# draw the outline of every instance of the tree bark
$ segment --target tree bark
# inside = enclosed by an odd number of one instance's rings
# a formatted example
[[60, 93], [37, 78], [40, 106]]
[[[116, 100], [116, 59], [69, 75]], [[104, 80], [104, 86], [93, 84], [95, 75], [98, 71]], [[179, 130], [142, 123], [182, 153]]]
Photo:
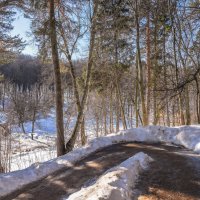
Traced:
[[90, 82], [91, 72], [93, 64], [93, 53], [95, 40], [96, 32], [96, 26], [98, 3], [99, 2], [95, 1], [94, 4], [93, 14], [91, 26], [90, 37], [89, 58], [88, 56], [87, 72], [86, 79], [86, 80], [81, 103], [81, 109], [78, 113], [77, 120], [71, 137], [67, 143], [66, 144], [66, 151], [69, 152], [73, 150], [78, 134], [83, 118], [85, 106], [89, 90], [89, 86]]
[[[174, 57], [175, 67], [176, 83], [178, 85], [179, 78], [178, 73], [178, 66], [176, 47], [176, 31], [174, 26], [173, 31], [173, 45]], [[182, 98], [182, 97], [180, 93], [178, 95], [179, 109], [181, 124], [181, 125], [185, 125], [184, 115], [182, 105], [183, 107]]]
[[139, 85], [138, 70], [138, 58], [136, 55], [136, 82], [135, 91], [136, 89], [135, 94], [135, 113], [136, 123], [136, 127], [140, 126], [139, 125], [139, 108], [138, 103], [139, 89]]
[[57, 156], [60, 156], [65, 154], [65, 150], [64, 133], [63, 113], [63, 109], [62, 92], [61, 78], [60, 67], [58, 52], [57, 41], [56, 26], [55, 13], [55, 9], [54, 0], [50, 0], [50, 6], [49, 10], [50, 20], [50, 35], [51, 43], [52, 57], [54, 68], [55, 83], [56, 101], [56, 117], [57, 137]]
[[[76, 77], [74, 65], [68, 48], [68, 44], [66, 39], [64, 35], [64, 30], [61, 24], [61, 34], [64, 42], [65, 50], [64, 54], [65, 54], [69, 62], [70, 69], [70, 73], [72, 78], [73, 90], [76, 102], [76, 106], [77, 106], [78, 113], [80, 112], [82, 108], [81, 107], [80, 97], [78, 89], [77, 79]], [[85, 140], [81, 142], [83, 143], [81, 144], [86, 144], [86, 141], [85, 128], [84, 124], [82, 125], [81, 123], [81, 138]], [[83, 123], [84, 123], [84, 119], [82, 122]]]
[[121, 118], [122, 118], [123, 127], [126, 131], [127, 127], [126, 118], [125, 116], [124, 107], [122, 101], [122, 97], [118, 82], [116, 82], [117, 98], [119, 99], [120, 109]]
[[87, 141], [87, 140], [85, 132], [85, 121], [84, 116], [81, 124], [81, 143], [83, 147], [86, 143]]
[[200, 93], [199, 84], [197, 78], [195, 80], [197, 93], [196, 94], [196, 113], [198, 125], [200, 122], [200, 104], [199, 106], [200, 98]]
[[[166, 34], [164, 29], [164, 34], [163, 38], [164, 36], [163, 45], [163, 57], [164, 73], [164, 80], [166, 87], [167, 85], [167, 73], [166, 58]], [[170, 126], [170, 119], [169, 106], [168, 91], [166, 94], [166, 113], [167, 117], [166, 115], [167, 126]]]
[[113, 131], [113, 99], [112, 95], [113, 97], [112, 93], [112, 89], [111, 88], [110, 99], [110, 106], [109, 104], [110, 109], [109, 113], [110, 117], [110, 133], [114, 132]]
[[139, 74], [139, 78], [140, 92], [142, 108], [142, 118], [143, 124], [144, 126], [148, 125], [147, 117], [147, 113], [145, 99], [145, 89], [143, 79], [143, 67], [141, 59], [140, 46], [140, 28], [139, 21], [138, 4], [138, 0], [136, 0], [135, 3], [135, 14], [136, 26], [136, 30], [137, 34], [136, 38], [137, 54], [138, 58]]
[[155, 126], [157, 123], [157, 118], [158, 120], [157, 113], [157, 94], [156, 90], [157, 78], [157, 64], [158, 66], [157, 61], [157, 31], [158, 33], [157, 28], [157, 18], [155, 22], [154, 38], [154, 61], [153, 76], [153, 114], [154, 118], [153, 123]]
[[116, 94], [116, 100], [117, 104], [115, 109], [116, 119], [116, 132], [120, 131], [119, 130], [120, 122], [120, 114], [119, 103], [119, 99], [117, 94], [117, 90], [115, 96]]
[[147, 98], [146, 100], [147, 104], [146, 102], [147, 107], [146, 105], [147, 113], [147, 122], [149, 125], [149, 118], [151, 102], [150, 94], [151, 88], [151, 58], [150, 60], [151, 52], [151, 48], [150, 44], [151, 46], [150, 35], [150, 15], [149, 10], [147, 16], [146, 33], [146, 47], [147, 63]]

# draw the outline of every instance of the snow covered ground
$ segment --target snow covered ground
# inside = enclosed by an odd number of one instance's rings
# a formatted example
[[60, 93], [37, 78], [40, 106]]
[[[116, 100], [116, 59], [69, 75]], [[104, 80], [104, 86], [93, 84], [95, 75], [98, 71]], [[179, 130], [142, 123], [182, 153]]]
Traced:
[[[39, 162], [43, 162], [47, 161], [56, 157], [56, 117], [55, 109], [51, 108], [47, 114], [39, 113], [35, 122], [34, 131], [33, 136], [34, 140], [31, 139], [32, 127], [32, 122], [28, 121], [24, 123], [24, 127], [26, 134], [24, 134], [22, 128], [17, 124], [11, 126], [11, 132], [12, 134], [11, 139], [12, 139], [11, 143], [10, 158], [9, 163], [7, 166], [7, 171], [14, 171], [24, 169], [35, 163]], [[85, 123], [85, 130], [87, 137], [89, 141], [96, 137], [96, 125], [94, 119], [90, 116], [86, 116]], [[69, 116], [65, 116], [64, 121], [66, 141], [67, 141], [69, 136], [73, 129], [76, 120], [75, 117]], [[7, 116], [0, 105], [0, 124], [3, 124], [7, 122]], [[80, 147], [80, 137], [76, 145]], [[100, 133], [101, 132], [99, 129], [99, 135], [104, 135], [104, 132]], [[123, 130], [122, 125], [120, 122], [120, 130]], [[65, 101], [65, 107], [68, 107]], [[5, 102], [8, 103], [8, 101]]]
[[73, 166], [74, 163], [82, 158], [99, 149], [116, 143], [125, 142], [131, 142], [136, 141], [153, 143], [158, 142], [173, 143], [171, 144], [181, 145], [185, 147], [193, 150], [200, 153], [200, 126], [187, 126], [171, 128], [167, 127], [153, 126], [147, 126], [149, 127], [135, 128], [124, 131], [121, 131], [115, 134], [111, 134], [107, 136], [96, 138], [92, 140], [84, 147], [78, 148], [66, 155], [41, 163], [37, 163], [23, 170], [0, 175], [0, 194], [4, 195], [16, 189], [21, 187], [26, 184], [36, 180], [40, 179], [57, 170], [65, 166]]
[[34, 136], [34, 140], [31, 139], [31, 134], [13, 133], [12, 136], [12, 142], [10, 166], [10, 171], [14, 171], [26, 168], [30, 166], [32, 164], [38, 162], [43, 162], [52, 159], [56, 157], [56, 135], [40, 134]]
[[153, 161], [152, 160], [149, 156], [141, 152], [131, 157], [117, 166], [110, 169], [106, 172], [92, 185], [88, 187], [84, 188], [83, 188], [79, 191], [69, 196], [66, 200], [97, 200], [101, 199], [114, 200], [131, 200], [132, 198], [132, 190], [141, 170], [145, 170], [148, 166], [149, 162]]
[[[38, 162], [43, 162], [52, 159], [56, 157], [56, 134], [50, 134], [44, 133], [38, 132], [40, 133], [34, 133], [34, 140], [31, 139], [31, 134], [13, 133], [12, 136], [13, 136], [12, 147], [11, 165], [10, 171], [14, 171], [23, 169], [28, 167], [32, 164]], [[196, 152], [200, 152], [200, 126], [196, 125], [191, 126], [173, 127], [152, 126], [137, 128], [130, 129], [126, 131], [121, 131], [117, 134], [124, 136], [124, 133], [130, 133], [135, 141], [157, 142], [161, 142], [172, 143], [177, 145], [181, 145]], [[90, 134], [89, 140], [94, 139], [94, 133], [92, 136], [92, 131], [89, 132], [89, 125], [88, 127], [88, 131]]]
[[[14, 171], [24, 169], [35, 163], [39, 162], [43, 162], [47, 161], [56, 157], [56, 130], [55, 109], [52, 108], [49, 113], [45, 116], [41, 114], [38, 117], [35, 123], [35, 127], [33, 135], [34, 140], [31, 139], [32, 125], [32, 121], [28, 121], [24, 123], [24, 127], [27, 134], [22, 133], [22, 128], [17, 125], [13, 125], [11, 128], [12, 136], [12, 148], [10, 164], [10, 171]], [[94, 121], [91, 117], [87, 117], [86, 124], [85, 123], [86, 134], [89, 141], [95, 138], [95, 125]], [[73, 129], [76, 119], [72, 117], [66, 122], [65, 120], [65, 125], [68, 128], [65, 128], [66, 134], [66, 140], [68, 139], [67, 136], [69, 136]], [[6, 119], [4, 112], [0, 112], [0, 123], [4, 123]], [[76, 143], [79, 147], [80, 142]], [[119, 129], [122, 130], [122, 124]]]
[[[43, 133], [34, 133], [34, 140], [31, 139], [31, 134], [14, 133], [12, 134], [13, 138], [12, 145], [11, 167], [10, 171], [14, 171], [23, 169], [28, 167], [32, 164], [39, 162], [47, 161], [56, 157], [56, 134], [51, 134]], [[122, 140], [129, 141], [129, 138], [131, 138], [131, 141], [152, 142], [161, 142], [170, 143], [178, 145], [181, 145], [198, 153], [200, 153], [200, 126], [196, 125], [191, 126], [173, 127], [151, 126], [130, 129], [125, 131], [121, 131], [116, 134], [110, 134], [114, 136], [118, 137]], [[94, 133], [92, 136], [92, 132], [93, 131], [89, 132], [89, 125], [88, 127], [88, 131], [90, 134], [89, 141], [94, 138]], [[103, 136], [102, 139], [98, 138], [98, 142], [99, 140], [104, 140]], [[128, 134], [128, 140], [126, 138]]]
[[58, 158], [53, 159], [46, 162], [33, 164], [33, 165], [23, 170], [18, 171], [0, 175], [0, 195], [2, 196], [7, 194], [27, 184], [40, 179], [50, 174], [55, 171], [60, 169], [65, 166], [67, 166], [72, 167], [75, 162], [85, 157], [91, 153], [96, 151], [97, 150], [115, 143], [119, 143], [124, 141], [124, 140], [128, 141], [132, 139], [129, 133], [126, 134], [119, 132], [118, 136], [113, 134], [110, 136], [108, 136], [97, 138], [91, 141], [84, 147], [75, 149], [75, 150], [65, 155]]

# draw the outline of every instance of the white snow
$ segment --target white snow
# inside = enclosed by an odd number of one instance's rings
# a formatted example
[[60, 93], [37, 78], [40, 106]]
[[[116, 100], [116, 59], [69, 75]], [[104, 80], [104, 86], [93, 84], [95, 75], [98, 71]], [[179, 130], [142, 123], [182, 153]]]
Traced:
[[52, 159], [56, 157], [56, 149], [55, 147], [56, 143], [56, 139], [55, 135], [51, 135], [43, 134], [42, 135], [38, 134], [38, 135], [34, 134], [34, 140], [31, 139], [31, 134], [13, 133], [12, 136], [12, 141], [11, 139], [12, 144], [10, 162], [10, 171], [14, 171], [23, 169], [28, 167], [32, 164], [38, 162], [43, 162]]
[[187, 126], [171, 128], [170, 127], [154, 126], [146, 126], [148, 127], [136, 128], [130, 129], [125, 131], [121, 131], [116, 134], [111, 134], [107, 136], [103, 137], [97, 138], [89, 142], [88, 145], [82, 148], [77, 148], [72, 152], [68, 154], [52, 160], [43, 163], [39, 163], [35, 164], [28, 168], [23, 170], [0, 175], [0, 195], [5, 195], [29, 183], [40, 179], [65, 166], [73, 166], [74, 163], [82, 158], [99, 149], [116, 143], [125, 142], [131, 142], [135, 141], [152, 143], [157, 142], [161, 142], [170, 143], [178, 145], [182, 145], [187, 148], [195, 151], [200, 153], [200, 126]]
[[200, 126], [196, 125], [192, 125], [190, 126], [171, 127], [153, 126], [149, 126], [143, 129], [151, 130], [150, 131], [151, 135], [156, 138], [158, 142], [162, 142], [169, 143], [177, 145], [181, 145], [185, 147], [198, 153], [200, 153]]
[[186, 148], [194, 151], [198, 153], [200, 153], [200, 126], [196, 125], [192, 125], [190, 126], [171, 127], [157, 126], [149, 126], [137, 128], [133, 128], [125, 131], [121, 131], [116, 135], [112, 134], [109, 136], [113, 137], [114, 136], [117, 140], [124, 141], [134, 141], [151, 143], [155, 143], [160, 142], [178, 145], [184, 146]]
[[[75, 149], [75, 150], [65, 155], [58, 158], [53, 159], [43, 163], [37, 163], [23, 170], [21, 170], [5, 174], [0, 175], [0, 196], [2, 196], [8, 194], [13, 191], [25, 185], [34, 181], [36, 181], [60, 169], [65, 166], [65, 167], [69, 166], [72, 167], [75, 162], [85, 157], [91, 153], [94, 152], [99, 149], [113, 144], [114, 143], [119, 143], [125, 141], [135, 141], [133, 132], [123, 131], [116, 134], [118, 135], [113, 134], [108, 136], [97, 138], [88, 143], [88, 145], [84, 147]], [[140, 139], [140, 138], [139, 134], [136, 139]], [[141, 132], [139, 130], [135, 136]]]
[[187, 148], [195, 151], [196, 152], [200, 153], [200, 127], [198, 126], [190, 126], [186, 127], [181, 127], [180, 130], [179, 134], [177, 136], [177, 140], [179, 141], [176, 143], [182, 145]]
[[[7, 166], [6, 171], [11, 171], [11, 172], [24, 169], [30, 166], [35, 163], [39, 162], [43, 162], [56, 158], [56, 113], [55, 108], [51, 108], [47, 114], [38, 113], [35, 123], [33, 137], [34, 135], [34, 140], [31, 139], [32, 127], [32, 122], [27, 120], [24, 124], [24, 128], [26, 133], [22, 133], [22, 127], [17, 124], [12, 124], [10, 128], [11, 128], [11, 140], [12, 138], [11, 144], [12, 148], [9, 152], [9, 157], [10, 159]], [[85, 132], [88, 140], [91, 140], [95, 138], [96, 129], [95, 120], [89, 114], [85, 120]], [[65, 116], [64, 119], [65, 130], [66, 134], [65, 135], [67, 141], [73, 129], [74, 125], [76, 121], [76, 117], [70, 116]], [[4, 111], [0, 111], [0, 123], [6, 123], [7, 119], [6, 113]], [[82, 145], [79, 137], [76, 144], [76, 147]], [[105, 130], [101, 128], [101, 130], [99, 130], [99, 134], [103, 134], [102, 130]], [[120, 122], [120, 130], [123, 130], [122, 125]], [[65, 102], [67, 109], [67, 103]]]
[[79, 191], [69, 196], [66, 200], [97, 200], [101, 199], [112, 200], [131, 200], [132, 194], [132, 190], [141, 170], [143, 170], [147, 168], [149, 163], [153, 160], [147, 155], [141, 152], [140, 152], [123, 162], [119, 165], [110, 169], [106, 172], [92, 185], [88, 187], [84, 188], [83, 188]]

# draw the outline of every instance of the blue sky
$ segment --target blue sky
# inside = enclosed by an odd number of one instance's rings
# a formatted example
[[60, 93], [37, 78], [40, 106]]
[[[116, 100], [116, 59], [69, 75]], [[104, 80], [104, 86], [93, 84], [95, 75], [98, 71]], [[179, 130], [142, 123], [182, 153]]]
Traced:
[[28, 36], [28, 32], [30, 32], [30, 20], [25, 18], [24, 19], [23, 13], [21, 13], [17, 12], [15, 21], [13, 23], [14, 28], [11, 32], [11, 36], [18, 35], [26, 41], [27, 45], [23, 51], [22, 53], [25, 54], [36, 55], [37, 53], [37, 48], [33, 43], [32, 38]]
[[[25, 54], [27, 54], [35, 56], [37, 55], [37, 47], [34, 43], [33, 38], [29, 35], [31, 35], [30, 25], [31, 23], [29, 19], [25, 18], [24, 17], [23, 13], [21, 13], [17, 11], [16, 18], [12, 24], [14, 28], [11, 32], [11, 34], [12, 36], [17, 35], [19, 35], [27, 44], [25, 48], [22, 53]], [[88, 40], [87, 35], [85, 35], [84, 38], [79, 41], [79, 52], [74, 53], [73, 59], [74, 57], [74, 59], [86, 57], [88, 48], [87, 46]]]

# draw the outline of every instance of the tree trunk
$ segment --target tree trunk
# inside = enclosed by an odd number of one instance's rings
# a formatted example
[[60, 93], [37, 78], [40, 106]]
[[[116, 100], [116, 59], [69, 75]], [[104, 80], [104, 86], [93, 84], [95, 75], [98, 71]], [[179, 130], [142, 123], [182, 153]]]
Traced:
[[[115, 76], [115, 80], [116, 90], [117, 98], [119, 101], [120, 110], [120, 114], [122, 121], [124, 130], [125, 129], [127, 129], [127, 127], [125, 115], [124, 108], [123, 106], [121, 93], [119, 84], [120, 80], [118, 73], [118, 67], [119, 63], [118, 54], [118, 33], [116, 29], [115, 31], [114, 39], [115, 41], [115, 65], [116, 65], [114, 70]], [[117, 30], [117, 27], [116, 28]]]
[[172, 115], [173, 121], [172, 119], [173, 123], [173, 126], [177, 125], [176, 124], [175, 110], [175, 105], [173, 105], [172, 110]]
[[33, 134], [35, 126], [36, 115], [36, 111], [35, 108], [33, 112], [32, 125], [32, 132], [31, 130], [32, 134]]
[[127, 125], [125, 115], [124, 109], [122, 101], [122, 97], [118, 82], [116, 82], [117, 97], [119, 100], [120, 111], [123, 125], [123, 127], [126, 131], [127, 128]]
[[54, 67], [55, 83], [55, 88], [56, 96], [55, 94], [56, 102], [56, 118], [57, 136], [57, 156], [60, 156], [65, 154], [65, 150], [64, 133], [63, 113], [62, 89], [61, 80], [60, 68], [58, 52], [57, 41], [56, 26], [55, 13], [54, 0], [50, 0], [50, 7], [49, 11], [50, 19], [50, 34], [51, 44], [52, 58]]
[[97, 114], [96, 119], [96, 137], [99, 137], [99, 116]]
[[66, 146], [66, 151], [69, 152], [74, 149], [75, 142], [77, 138], [81, 123], [82, 123], [84, 112], [86, 102], [89, 90], [90, 79], [91, 75], [91, 71], [93, 63], [93, 54], [95, 38], [96, 33], [95, 29], [96, 29], [97, 12], [98, 6], [98, 2], [94, 2], [93, 16], [92, 19], [91, 29], [90, 40], [89, 55], [87, 67], [87, 71], [86, 80], [81, 103], [81, 109], [78, 113], [77, 120], [71, 137], [67, 143]]
[[143, 124], [144, 126], [148, 125], [146, 108], [145, 97], [145, 89], [143, 79], [143, 67], [141, 59], [140, 46], [140, 27], [139, 22], [138, 5], [138, 0], [136, 0], [135, 3], [135, 12], [136, 28], [137, 34], [136, 38], [137, 54], [138, 58], [139, 74], [139, 78], [140, 92], [142, 108], [142, 118]]
[[106, 102], [106, 97], [105, 99], [106, 94], [105, 97], [103, 94], [101, 98], [102, 98], [102, 106], [103, 112], [102, 119], [104, 130], [104, 135], [107, 135], [107, 117]]
[[[185, 90], [185, 115], [186, 119], [185, 120], [186, 125], [190, 125], [191, 123], [190, 105], [190, 101], [189, 92], [188, 85], [186, 85]], [[187, 59], [184, 59], [182, 55], [181, 42], [179, 42], [178, 49], [179, 56], [182, 64], [182, 68], [183, 66], [185, 76], [187, 76], [187, 69], [186, 67], [187, 63]]]
[[[166, 34], [164, 29], [164, 34], [163, 49], [163, 57], [164, 73], [164, 80], [166, 87], [167, 85], [167, 73], [166, 58]], [[166, 113], [167, 117], [166, 115], [167, 122], [167, 126], [170, 126], [170, 118], [169, 109], [169, 105], [168, 92], [166, 92]]]
[[110, 107], [109, 105], [110, 109], [110, 113], [109, 111], [110, 119], [110, 132], [111, 134], [114, 130], [113, 129], [113, 99], [112, 95], [113, 97], [112, 93], [112, 89], [111, 88], [110, 102]]
[[157, 29], [157, 18], [155, 23], [154, 38], [154, 61], [153, 76], [153, 118], [154, 116], [153, 124], [156, 125], [157, 123], [157, 94], [156, 90], [157, 78], [157, 65], [158, 67], [157, 58], [157, 32], [158, 32]]
[[25, 127], [24, 128], [24, 124], [25, 123], [21, 122], [21, 125], [23, 133], [26, 134]]
[[[72, 78], [73, 87], [74, 97], [75, 95], [76, 104], [78, 112], [82, 109], [81, 106], [80, 97], [78, 89], [77, 79], [76, 77], [75, 70], [71, 55], [69, 51], [68, 44], [67, 40], [65, 36], [64, 30], [62, 26], [62, 23], [60, 26], [61, 35], [63, 39], [64, 43], [65, 50], [64, 53], [69, 62], [70, 69], [70, 73]], [[82, 144], [85, 144], [86, 142], [86, 137], [84, 128], [85, 128], [84, 124], [82, 125], [81, 126], [81, 138], [85, 141], [82, 141]], [[83, 122], [81, 123], [84, 123], [84, 119]]]
[[35, 124], [35, 120], [36, 119], [32, 120], [32, 125], [31, 138], [33, 141], [33, 136]]
[[139, 125], [139, 108], [138, 103], [139, 89], [139, 85], [138, 70], [138, 58], [136, 55], [136, 84], [135, 91], [136, 89], [135, 96], [135, 113], [136, 123], [136, 127], [140, 126]]
[[151, 102], [150, 94], [151, 88], [151, 58], [150, 60], [151, 54], [151, 48], [150, 44], [151, 46], [150, 35], [150, 17], [149, 10], [147, 16], [146, 33], [146, 46], [147, 62], [147, 97], [146, 101], [147, 101], [146, 105], [147, 111], [147, 122], [149, 125], [149, 118]]
[[87, 140], [85, 132], [85, 121], [84, 116], [81, 124], [81, 143], [83, 147], [86, 143], [87, 141]]
[[191, 120], [190, 107], [190, 103], [189, 90], [187, 85], [185, 91], [186, 92], [185, 96], [186, 106], [186, 114], [185, 112], [186, 120], [186, 125], [191, 125]]
[[[175, 67], [176, 83], [178, 85], [179, 78], [178, 69], [177, 55], [176, 52], [177, 54], [176, 49], [176, 31], [174, 26], [173, 31], [173, 45], [174, 57]], [[182, 106], [183, 106], [182, 100], [181, 93], [178, 94], [179, 109], [181, 124], [182, 125], [186, 124], [185, 123], [183, 110]]]
[[119, 105], [119, 101], [118, 96], [116, 91], [116, 98], [117, 104], [115, 109], [116, 117], [116, 132], [120, 131], [119, 130], [120, 122], [120, 112]]
[[197, 77], [195, 80], [197, 92], [196, 95], [197, 96], [196, 99], [196, 111], [197, 121], [199, 125], [200, 123], [200, 111], [199, 113], [200, 109], [199, 103], [200, 99], [200, 91], [198, 82]]

